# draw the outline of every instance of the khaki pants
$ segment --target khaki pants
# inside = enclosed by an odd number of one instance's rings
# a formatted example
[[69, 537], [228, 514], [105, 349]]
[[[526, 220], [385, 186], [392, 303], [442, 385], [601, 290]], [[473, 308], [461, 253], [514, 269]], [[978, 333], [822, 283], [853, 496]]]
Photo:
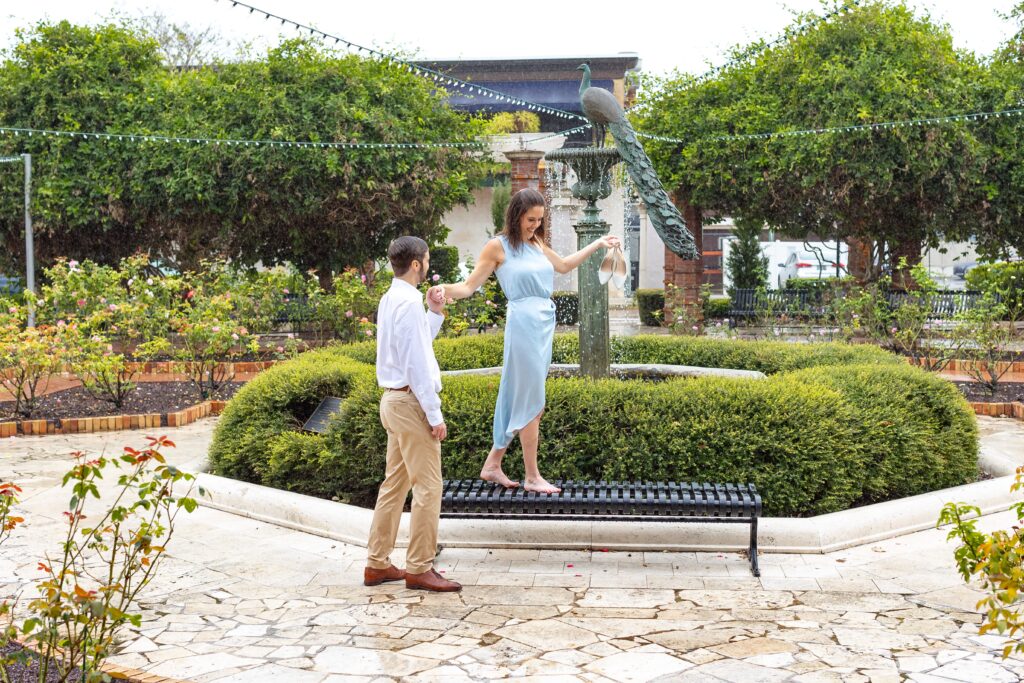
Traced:
[[442, 489], [440, 442], [433, 437], [425, 415], [414, 394], [408, 391], [403, 392], [386, 390], [380, 403], [380, 417], [388, 435], [385, 479], [380, 488], [368, 541], [368, 568], [385, 569], [391, 565], [389, 556], [394, 548], [404, 503], [411, 487], [413, 495], [408, 551], [405, 570], [412, 574], [419, 574], [432, 569], [435, 557]]

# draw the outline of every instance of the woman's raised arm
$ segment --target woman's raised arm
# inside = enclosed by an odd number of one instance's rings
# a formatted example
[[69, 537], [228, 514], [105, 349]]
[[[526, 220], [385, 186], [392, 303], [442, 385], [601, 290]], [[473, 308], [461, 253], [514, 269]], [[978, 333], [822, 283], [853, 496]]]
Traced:
[[504, 259], [504, 253], [499, 239], [492, 239], [486, 244], [474, 269], [465, 281], [461, 283], [441, 286], [446, 297], [456, 299], [466, 299], [479, 289], [501, 264]]

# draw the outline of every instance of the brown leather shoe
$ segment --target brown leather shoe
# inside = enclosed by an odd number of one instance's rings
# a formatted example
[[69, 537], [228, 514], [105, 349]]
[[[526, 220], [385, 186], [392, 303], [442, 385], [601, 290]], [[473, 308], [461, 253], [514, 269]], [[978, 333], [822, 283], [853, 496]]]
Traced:
[[426, 572], [418, 574], [405, 573], [406, 588], [411, 589], [419, 589], [440, 592], [455, 592], [459, 591], [463, 588], [459, 583], [445, 579], [433, 569]]
[[376, 569], [368, 567], [364, 568], [364, 586], [375, 586], [385, 582], [398, 581], [404, 579], [406, 575], [405, 571], [393, 566], [383, 569]]

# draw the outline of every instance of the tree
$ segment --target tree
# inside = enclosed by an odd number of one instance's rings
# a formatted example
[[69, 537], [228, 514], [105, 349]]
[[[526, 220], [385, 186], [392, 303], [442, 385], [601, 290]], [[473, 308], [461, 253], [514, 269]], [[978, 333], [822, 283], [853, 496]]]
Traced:
[[[0, 123], [8, 127], [88, 131], [121, 131], [139, 129], [156, 114], [158, 107], [150, 107], [150, 117], [143, 116], [152, 81], [162, 79], [157, 43], [111, 23], [93, 28], [75, 26], [65, 21], [54, 24], [41, 23], [30, 30], [17, 32], [18, 41], [0, 65]], [[7, 155], [29, 152], [33, 157], [33, 216], [37, 257], [43, 267], [60, 255], [69, 254], [76, 258], [117, 262], [143, 243], [128, 216], [132, 202], [133, 168], [139, 153], [136, 148], [92, 139], [6, 135], [0, 138], [0, 154]], [[9, 163], [0, 170], [0, 239], [3, 245], [0, 267], [18, 273], [24, 269], [23, 196], [21, 168]]]
[[176, 24], [161, 13], [155, 12], [144, 16], [139, 21], [143, 30], [157, 42], [162, 59], [167, 67], [182, 69], [191, 69], [210, 64], [214, 60], [216, 53], [216, 46], [222, 39], [220, 35], [213, 27], [195, 28], [188, 24]]
[[[990, 117], [977, 126], [979, 137], [988, 150], [985, 174], [980, 188], [982, 211], [978, 212], [978, 224], [973, 234], [978, 252], [992, 260], [1009, 257], [1011, 247], [1019, 255], [1024, 253], [1024, 141], [1020, 133], [1021, 117]], [[1017, 23], [1017, 33], [997, 50], [984, 77], [976, 86], [982, 97], [982, 111], [995, 111], [1018, 108], [1024, 99], [1024, 3], [1019, 3], [1007, 18]]]
[[[334, 273], [383, 257], [392, 238], [413, 233], [435, 244], [445, 237], [441, 217], [454, 205], [468, 203], [477, 160], [458, 148], [308, 148], [255, 145], [141, 143], [37, 137], [0, 141], [0, 153], [32, 151], [38, 160], [35, 213], [41, 266], [61, 255], [110, 263], [141, 249], [181, 269], [197, 269], [205, 257], [228, 257], [240, 264], [290, 262], [303, 270], [316, 269], [327, 288]], [[470, 141], [480, 125], [449, 108], [433, 84], [393, 63], [338, 54], [303, 40], [288, 40], [262, 58], [184, 71], [163, 69], [155, 40], [137, 37], [131, 26], [76, 27], [66, 23], [42, 24], [24, 35], [0, 70], [0, 118], [6, 126], [127, 132], [219, 139], [370, 143]], [[0, 225], [9, 255], [21, 252], [20, 176], [0, 170]]]
[[539, 115], [529, 111], [519, 111], [515, 112], [498, 112], [485, 124], [484, 133], [490, 135], [505, 135], [517, 133], [535, 133], [540, 131], [541, 124]]
[[[973, 234], [986, 211], [985, 198], [991, 154], [972, 122], [801, 135], [740, 138], [732, 136], [841, 127], [975, 111], [980, 104], [977, 84], [985, 80], [985, 69], [972, 55], [955, 50], [947, 28], [915, 14], [903, 4], [876, 0], [819, 24], [772, 48], [762, 44], [735, 49], [735, 56], [754, 53], [715, 78], [698, 83], [681, 74], [656, 84], [668, 93], [638, 118], [641, 131], [686, 140], [682, 143], [652, 141], [645, 143], [659, 172], [683, 199], [710, 209], [772, 224], [790, 236], [858, 240], [872, 246], [871, 278], [894, 266], [888, 254], [905, 255], [910, 245], [935, 244], [944, 237]], [[803, 24], [809, 17], [801, 15], [794, 24]]]
[[494, 232], [488, 232], [492, 235], [503, 232], [505, 225], [505, 216], [511, 197], [511, 184], [507, 181], [497, 182], [493, 187], [491, 213], [492, 223], [494, 227]]
[[[390, 241], [401, 234], [414, 234], [434, 243], [442, 241], [446, 231], [440, 219], [453, 206], [471, 201], [470, 180], [476, 161], [459, 148], [396, 149], [368, 148], [341, 149], [262, 147], [189, 146], [140, 160], [141, 176], [155, 180], [147, 185], [147, 204], [156, 210], [145, 222], [162, 244], [175, 245], [175, 256], [182, 264], [194, 265], [212, 249], [241, 263], [293, 263], [302, 270], [317, 269], [326, 288], [330, 286], [330, 274], [383, 256]], [[293, 39], [270, 51], [267, 58], [186, 72], [174, 79], [167, 97], [167, 130], [192, 131], [207, 137], [381, 143], [465, 141], [476, 132], [474, 124], [449, 108], [425, 80], [389, 63], [326, 52], [310, 43]]]
[[768, 259], [762, 253], [759, 240], [762, 224], [752, 221], [736, 219], [734, 234], [736, 238], [733, 243], [726, 264], [732, 285], [730, 290], [739, 289], [755, 289], [767, 287], [769, 274], [768, 265]]

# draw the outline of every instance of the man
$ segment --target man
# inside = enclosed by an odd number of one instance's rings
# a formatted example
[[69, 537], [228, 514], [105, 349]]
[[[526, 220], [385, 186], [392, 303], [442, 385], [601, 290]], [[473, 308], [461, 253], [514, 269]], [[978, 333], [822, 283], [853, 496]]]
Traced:
[[[436, 546], [442, 490], [440, 443], [447, 435], [439, 395], [441, 389], [440, 372], [431, 344], [443, 322], [444, 301], [429, 300], [430, 314], [424, 312], [422, 293], [416, 288], [426, 279], [429, 266], [428, 246], [420, 237], [404, 236], [393, 241], [388, 248], [388, 256], [395, 276], [391, 287], [381, 300], [378, 310], [378, 340], [376, 366], [378, 384], [385, 389], [380, 406], [380, 417], [388, 436], [385, 479], [380, 488], [368, 542], [368, 559], [363, 582], [368, 586], [405, 579], [407, 588], [446, 592], [461, 590], [461, 585], [440, 576], [433, 568]], [[394, 547], [404, 504], [411, 486], [413, 497], [406, 571], [393, 566], [389, 557]]]

